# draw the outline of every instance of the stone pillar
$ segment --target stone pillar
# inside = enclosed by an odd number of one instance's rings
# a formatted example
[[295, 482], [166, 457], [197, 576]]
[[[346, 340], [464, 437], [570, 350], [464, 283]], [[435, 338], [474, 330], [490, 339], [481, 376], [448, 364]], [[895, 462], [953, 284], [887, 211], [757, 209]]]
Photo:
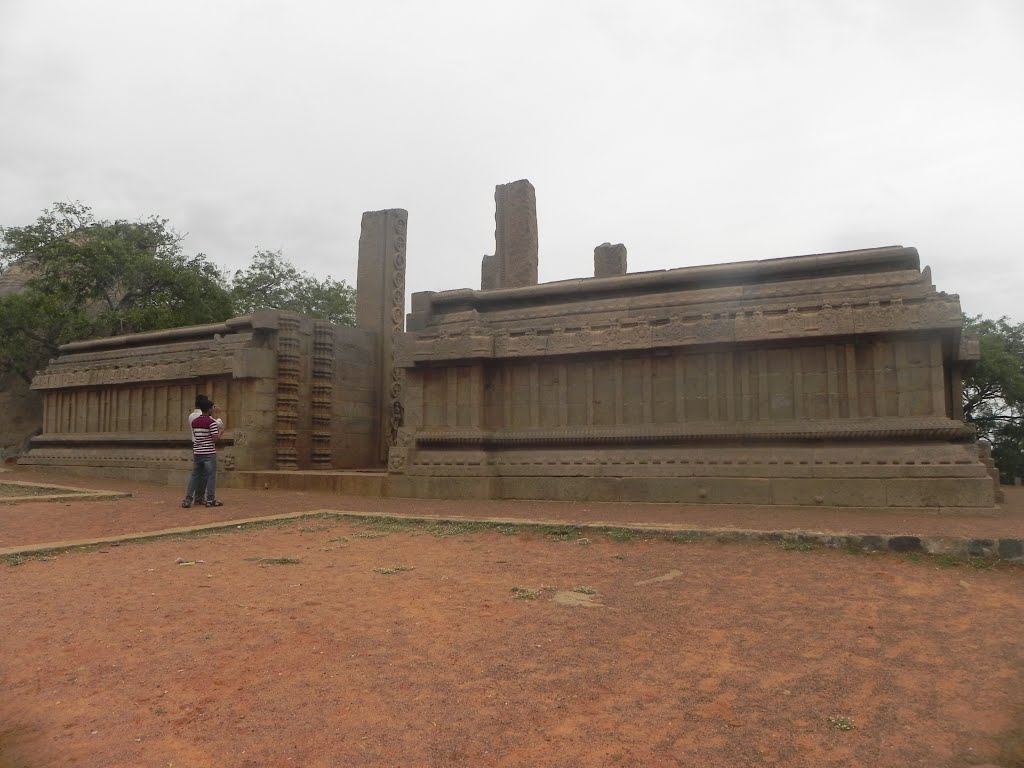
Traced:
[[481, 265], [481, 290], [492, 290], [498, 288], [498, 277], [496, 256], [492, 255], [483, 255]]
[[624, 244], [611, 244], [607, 242], [595, 248], [594, 253], [594, 278], [607, 277], [625, 275], [627, 271], [627, 252]]
[[386, 464], [389, 446], [394, 442], [396, 429], [401, 425], [403, 371], [394, 365], [395, 336], [403, 331], [405, 308], [405, 282], [407, 211], [399, 209], [363, 213], [360, 238], [357, 280], [357, 327], [375, 334], [375, 366], [377, 370], [378, 393], [375, 399], [374, 440], [376, 461]]
[[535, 189], [529, 181], [524, 179], [495, 187], [496, 216], [496, 248], [495, 259], [497, 264], [498, 288], [510, 288], [536, 285], [538, 281], [538, 236]]

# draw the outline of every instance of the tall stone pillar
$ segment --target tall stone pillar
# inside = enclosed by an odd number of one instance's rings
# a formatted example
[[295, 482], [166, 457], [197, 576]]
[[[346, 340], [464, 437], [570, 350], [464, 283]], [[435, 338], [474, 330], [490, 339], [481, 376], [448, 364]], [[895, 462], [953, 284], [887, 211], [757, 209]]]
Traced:
[[376, 340], [374, 355], [377, 372], [378, 392], [375, 400], [374, 429], [375, 457], [382, 466], [387, 462], [388, 448], [394, 442], [397, 429], [401, 426], [403, 371], [394, 365], [396, 335], [403, 332], [405, 309], [405, 283], [407, 212], [401, 208], [363, 213], [359, 246], [356, 317], [358, 327], [374, 333]]
[[496, 253], [498, 288], [510, 288], [536, 285], [538, 281], [538, 236], [535, 189], [528, 180], [524, 179], [495, 187], [496, 216]]

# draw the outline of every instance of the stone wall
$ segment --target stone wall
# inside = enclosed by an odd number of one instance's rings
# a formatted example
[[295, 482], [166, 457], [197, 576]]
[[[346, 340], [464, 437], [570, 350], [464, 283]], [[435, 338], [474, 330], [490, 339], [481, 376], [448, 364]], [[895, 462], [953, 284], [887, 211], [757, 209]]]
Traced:
[[405, 424], [390, 460], [396, 487], [413, 494], [548, 498], [870, 506], [993, 507], [996, 489], [960, 409], [961, 371], [977, 354], [962, 338], [959, 299], [936, 291], [914, 248], [892, 248], [673, 270], [487, 291], [460, 290], [413, 296], [418, 318], [401, 340], [397, 361], [406, 371]]
[[373, 335], [363, 330], [339, 327], [289, 312], [263, 311], [223, 323], [68, 344], [61, 348], [61, 355], [33, 380], [33, 389], [43, 394], [42, 431], [20, 464], [107, 476], [127, 476], [159, 482], [182, 482], [190, 469], [190, 439], [186, 419], [199, 392], [208, 395], [219, 405], [227, 426], [220, 453], [221, 470], [328, 469], [372, 464], [374, 399], [377, 390]]

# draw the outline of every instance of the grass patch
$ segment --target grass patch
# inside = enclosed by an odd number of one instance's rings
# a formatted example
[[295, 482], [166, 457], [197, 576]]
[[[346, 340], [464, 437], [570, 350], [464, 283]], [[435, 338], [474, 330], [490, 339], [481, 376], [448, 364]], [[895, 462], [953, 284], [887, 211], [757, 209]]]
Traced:
[[849, 555], [864, 556], [878, 553], [877, 550], [869, 550], [859, 543], [850, 541], [843, 546], [840, 551]]
[[410, 571], [414, 569], [412, 566], [401, 564], [391, 567], [378, 567], [371, 569], [372, 572], [384, 575], [389, 575], [400, 572]]
[[830, 716], [828, 719], [829, 723], [838, 730], [849, 731], [856, 729], [856, 725], [851, 718], [844, 716]]
[[24, 555], [16, 554], [10, 554], [12, 555], [7, 555], [0, 558], [0, 562], [4, 563], [10, 567], [15, 567], [24, 564], [27, 559]]
[[351, 538], [356, 539], [378, 539], [386, 537], [388, 535], [386, 533], [364, 532], [353, 534]]
[[337, 537], [327, 539], [327, 543], [337, 543], [339, 542], [344, 543], [349, 541], [349, 537], [345, 536]]
[[936, 567], [953, 568], [969, 567], [974, 569], [983, 570], [992, 568], [997, 564], [998, 560], [991, 558], [980, 557], [976, 556], [970, 557], [964, 557], [949, 553], [946, 553], [915, 560], [911, 560], [911, 562], [919, 562], [934, 563]]
[[634, 532], [628, 529], [610, 529], [605, 532], [606, 536], [616, 542], [623, 543], [631, 541], [635, 536]]
[[262, 565], [286, 565], [299, 564], [302, 562], [300, 558], [284, 557], [262, 557], [255, 560]]
[[510, 536], [517, 535], [522, 531], [519, 527], [512, 525], [498, 525], [495, 530], [501, 534]]
[[614, 559], [619, 560], [623, 560], [627, 559], [627, 555], [625, 554], [620, 554], [622, 553], [614, 555]]
[[587, 586], [579, 586], [572, 589], [572, 591], [578, 593], [586, 595], [593, 595], [597, 594], [597, 590], [591, 587]]
[[468, 521], [446, 521], [442, 522], [432, 522], [426, 525], [424, 529], [426, 533], [440, 538], [463, 535], [470, 533], [476, 532], [489, 527], [487, 524]]
[[781, 550], [792, 551], [808, 552], [816, 550], [818, 546], [811, 542], [795, 540], [785, 540], [780, 543]]
[[696, 540], [691, 536], [683, 534], [673, 534], [667, 537], [667, 541], [674, 543], [681, 543], [685, 544], [692, 543]]
[[546, 535], [550, 540], [557, 541], [573, 541], [580, 538], [580, 532], [578, 528], [574, 526], [558, 526], [546, 528]]
[[321, 525], [315, 525], [298, 528], [299, 532], [304, 533], [316, 533], [320, 532], [333, 530], [333, 526]]
[[514, 599], [523, 600], [536, 600], [541, 594], [541, 590], [533, 590], [525, 587], [517, 586], [511, 589]]
[[351, 522], [357, 525], [361, 525], [370, 529], [377, 534], [365, 533], [355, 534], [352, 538], [377, 538], [388, 533], [406, 532], [414, 535], [427, 534], [441, 538], [462, 535], [494, 527], [492, 524], [469, 521], [448, 520], [444, 521], [377, 517], [356, 519]]

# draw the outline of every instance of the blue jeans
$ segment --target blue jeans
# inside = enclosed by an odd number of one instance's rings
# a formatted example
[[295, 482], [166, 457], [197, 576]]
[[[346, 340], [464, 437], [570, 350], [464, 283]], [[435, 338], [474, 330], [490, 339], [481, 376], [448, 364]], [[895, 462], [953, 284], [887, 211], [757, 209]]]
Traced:
[[217, 458], [215, 453], [210, 455], [193, 455], [193, 467], [185, 497], [188, 500], [201, 501], [196, 497], [196, 493], [202, 494], [204, 486], [206, 502], [216, 500], [215, 490], [216, 482], [216, 470]]

